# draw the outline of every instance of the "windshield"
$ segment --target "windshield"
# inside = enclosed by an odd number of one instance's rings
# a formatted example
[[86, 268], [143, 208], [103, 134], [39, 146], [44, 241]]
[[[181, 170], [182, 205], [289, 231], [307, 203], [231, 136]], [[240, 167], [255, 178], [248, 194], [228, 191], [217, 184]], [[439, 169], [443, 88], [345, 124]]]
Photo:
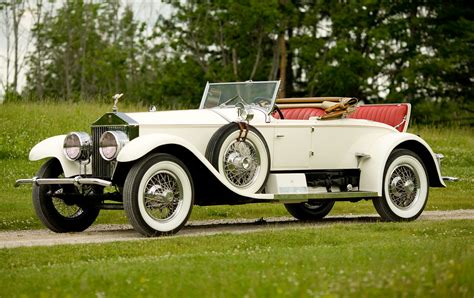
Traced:
[[278, 81], [273, 81], [255, 82], [250, 81], [246, 82], [224, 83], [207, 83], [205, 91], [201, 102], [200, 109], [203, 109], [219, 107], [233, 107], [239, 103], [249, 106], [258, 107], [270, 113], [274, 104], [280, 82]]

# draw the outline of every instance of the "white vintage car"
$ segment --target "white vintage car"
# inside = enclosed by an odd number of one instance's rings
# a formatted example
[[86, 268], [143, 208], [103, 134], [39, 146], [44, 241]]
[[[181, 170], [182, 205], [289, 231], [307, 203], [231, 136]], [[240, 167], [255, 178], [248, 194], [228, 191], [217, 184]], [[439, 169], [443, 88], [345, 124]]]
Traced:
[[117, 99], [113, 111], [102, 116], [91, 127], [91, 133], [75, 132], [46, 139], [35, 146], [30, 153], [30, 160], [48, 159], [32, 179], [18, 179], [16, 185], [33, 183], [33, 204], [38, 217], [46, 227], [56, 232], [83, 231], [93, 223], [101, 209], [124, 209], [133, 227], [141, 234], [151, 236], [174, 233], [180, 230], [189, 218], [193, 205], [228, 205], [268, 202], [282, 203], [293, 216], [301, 220], [321, 219], [328, 214], [336, 201], [348, 201], [371, 200], [383, 220], [396, 221], [417, 219], [426, 205], [429, 187], [445, 187], [440, 171], [440, 155], [434, 153], [427, 143], [417, 136], [406, 132], [410, 114], [410, 104], [361, 106], [351, 113], [346, 109], [354, 103], [355, 99], [323, 98], [276, 99], [280, 81], [263, 82], [207, 83], [199, 109], [190, 110], [131, 113], [117, 112]]

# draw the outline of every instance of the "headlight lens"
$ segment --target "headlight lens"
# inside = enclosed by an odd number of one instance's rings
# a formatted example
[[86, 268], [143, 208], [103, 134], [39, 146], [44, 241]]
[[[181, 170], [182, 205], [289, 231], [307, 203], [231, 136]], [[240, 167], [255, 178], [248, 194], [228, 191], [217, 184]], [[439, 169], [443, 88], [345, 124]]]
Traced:
[[92, 140], [90, 136], [85, 132], [70, 132], [66, 137], [64, 141], [63, 148], [64, 153], [67, 158], [72, 161], [83, 160], [88, 160], [90, 157], [92, 149]]
[[108, 161], [115, 159], [120, 151], [123, 147], [129, 140], [127, 135], [121, 131], [107, 131], [102, 134], [99, 143], [99, 151], [102, 157], [103, 158]]

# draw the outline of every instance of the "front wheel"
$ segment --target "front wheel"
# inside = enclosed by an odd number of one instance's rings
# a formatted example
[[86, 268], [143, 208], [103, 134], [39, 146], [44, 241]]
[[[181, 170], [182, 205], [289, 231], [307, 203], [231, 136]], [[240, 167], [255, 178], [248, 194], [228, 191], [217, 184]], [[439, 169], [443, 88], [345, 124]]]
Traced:
[[334, 205], [335, 201], [312, 201], [308, 202], [302, 203], [285, 204], [285, 207], [289, 213], [297, 219], [305, 221], [318, 220], [323, 218], [330, 212]]
[[136, 163], [131, 169], [125, 181], [123, 198], [124, 208], [131, 225], [140, 233], [146, 236], [155, 236], [175, 233], [181, 229], [187, 221], [191, 213], [194, 200], [194, 190], [191, 176], [186, 166], [178, 159], [172, 155], [159, 153], [152, 155]]
[[373, 202], [375, 208], [384, 221], [409, 221], [418, 218], [426, 205], [429, 191], [428, 176], [424, 165], [421, 159], [414, 152], [403, 149], [397, 149], [392, 152], [386, 164], [384, 172], [382, 197], [378, 199], [374, 199]]
[[[98, 215], [100, 210], [92, 205], [88, 205], [71, 198], [78, 194], [78, 189], [73, 185], [37, 185], [33, 185], [32, 199], [35, 212], [42, 223], [51, 230], [58, 233], [73, 232], [79, 232], [88, 228], [94, 222]], [[41, 167], [37, 174], [37, 178], [60, 178], [64, 177], [62, 168], [60, 162], [56, 159], [50, 159]], [[71, 194], [70, 199], [66, 194]]]

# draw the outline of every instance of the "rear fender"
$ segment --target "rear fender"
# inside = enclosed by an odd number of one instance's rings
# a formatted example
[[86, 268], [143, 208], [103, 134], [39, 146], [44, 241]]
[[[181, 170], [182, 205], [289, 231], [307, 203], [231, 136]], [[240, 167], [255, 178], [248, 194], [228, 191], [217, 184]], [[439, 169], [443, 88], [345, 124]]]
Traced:
[[363, 191], [372, 191], [377, 192], [380, 196], [382, 195], [383, 177], [385, 166], [392, 151], [396, 149], [407, 149], [412, 151], [420, 157], [425, 165], [429, 178], [429, 184], [433, 187], [444, 187], [446, 186], [442, 179], [440, 168], [434, 153], [428, 144], [418, 136], [407, 133], [387, 134], [382, 136], [374, 141], [370, 149], [367, 153], [370, 157], [361, 159], [359, 166], [361, 170], [359, 189]]
[[[63, 152], [63, 145], [66, 135], [59, 135], [52, 137], [48, 138], [35, 145], [30, 151], [29, 156], [29, 160], [35, 161], [47, 158], [54, 158], [58, 159], [61, 165], [64, 172], [65, 177], [70, 177], [75, 176], [80, 174], [80, 164], [77, 162], [71, 161], [66, 158]], [[91, 162], [86, 167], [87, 174], [91, 174]]]

